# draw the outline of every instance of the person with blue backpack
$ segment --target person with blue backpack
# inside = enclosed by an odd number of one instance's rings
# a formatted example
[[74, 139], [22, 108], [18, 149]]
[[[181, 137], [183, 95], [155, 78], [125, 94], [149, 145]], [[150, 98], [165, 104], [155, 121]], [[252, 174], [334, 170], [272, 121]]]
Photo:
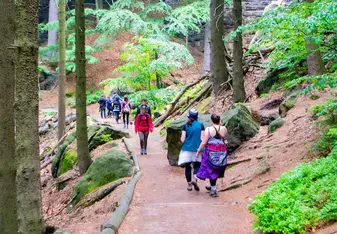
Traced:
[[197, 157], [199, 158], [202, 151], [204, 148], [204, 152], [202, 155], [202, 159], [200, 168], [197, 174], [197, 177], [202, 180], [209, 179], [211, 186], [207, 186], [206, 189], [210, 191], [210, 197], [217, 197], [216, 183], [218, 178], [224, 177], [224, 173], [226, 168], [228, 155], [226, 146], [225, 141], [228, 135], [226, 127], [222, 126], [221, 123], [220, 116], [212, 113], [211, 118], [212, 127], [206, 128], [204, 136], [202, 141], [197, 151]]
[[121, 104], [118, 98], [115, 98], [113, 101], [113, 114], [115, 118], [117, 125], [119, 122], [119, 117], [121, 110]]
[[[196, 157], [196, 153], [201, 142], [202, 137], [205, 129], [204, 125], [198, 121], [198, 110], [192, 109], [189, 111], [187, 123], [182, 127], [181, 143], [182, 141], [183, 145], [179, 155], [178, 165], [185, 168], [185, 177], [187, 181], [188, 185], [187, 190], [192, 192], [192, 185], [196, 191], [199, 191], [199, 187], [198, 187], [196, 174], [198, 173], [200, 166], [201, 159]], [[193, 169], [193, 179], [192, 176], [192, 167]]]

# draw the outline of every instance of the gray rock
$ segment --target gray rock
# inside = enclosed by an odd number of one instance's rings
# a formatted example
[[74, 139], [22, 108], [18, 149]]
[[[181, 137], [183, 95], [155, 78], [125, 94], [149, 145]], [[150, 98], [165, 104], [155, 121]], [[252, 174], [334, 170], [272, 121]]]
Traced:
[[260, 95], [264, 93], [268, 93], [271, 90], [272, 86], [280, 81], [279, 75], [283, 72], [284, 72], [284, 69], [280, 69], [282, 70], [278, 70], [268, 71], [265, 76], [258, 84], [255, 91], [256, 91], [257, 95]]

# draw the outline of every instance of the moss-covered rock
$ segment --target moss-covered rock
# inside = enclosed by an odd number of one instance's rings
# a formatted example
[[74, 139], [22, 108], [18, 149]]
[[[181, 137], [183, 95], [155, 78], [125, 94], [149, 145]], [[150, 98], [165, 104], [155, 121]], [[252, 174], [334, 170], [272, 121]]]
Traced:
[[[169, 163], [172, 167], [177, 165], [179, 153], [182, 147], [182, 144], [180, 140], [182, 127], [187, 123], [187, 119], [186, 117], [182, 117], [170, 123], [166, 130], [167, 132], [166, 140], [168, 149], [167, 156]], [[208, 115], [199, 115], [199, 119], [198, 120], [203, 123], [205, 127], [210, 126], [210, 116]]]
[[200, 103], [197, 107], [196, 109], [198, 110], [199, 114], [209, 114], [209, 107], [211, 103], [212, 99], [211, 101], [211, 97], [209, 97], [207, 98], [200, 102]]
[[288, 111], [293, 108], [296, 104], [296, 101], [298, 93], [296, 93], [298, 92], [294, 93], [290, 95], [286, 98], [285, 99], [281, 104], [279, 108], [279, 113], [281, 117], [285, 117]]
[[[253, 120], [248, 108], [243, 105], [239, 104], [234, 104], [230, 110], [222, 115], [221, 118], [223, 125], [227, 127], [229, 134], [228, 142], [229, 152], [234, 150], [244, 141], [249, 139], [257, 134], [259, 130], [259, 125]], [[168, 150], [167, 157], [170, 165], [174, 166], [177, 165], [180, 149], [181, 151], [182, 143], [180, 142], [181, 130], [182, 126], [186, 123], [187, 119], [184, 117], [176, 120], [171, 123], [167, 128], [167, 134], [166, 141], [168, 146]], [[206, 127], [210, 126], [210, 115], [199, 115], [199, 121], [203, 123]]]
[[76, 138], [76, 132], [73, 132], [72, 134], [67, 137], [63, 143], [59, 148], [53, 161], [51, 169], [52, 175], [55, 178], [59, 176], [60, 175], [59, 171], [60, 165], [61, 165], [64, 158], [65, 154], [67, 151], [69, 146]]
[[277, 129], [281, 127], [284, 123], [285, 121], [283, 119], [279, 118], [275, 120], [268, 126], [268, 134], [271, 133], [272, 133]]
[[58, 172], [58, 176], [62, 175], [63, 174], [69, 170], [71, 170], [76, 164], [77, 166], [77, 155], [76, 151], [67, 150], [62, 161], [61, 160]]
[[267, 71], [267, 72], [264, 77], [258, 84], [256, 88], [256, 92], [259, 96], [264, 93], [268, 93], [271, 90], [272, 86], [280, 81], [279, 75], [286, 70], [282, 69], [279, 69], [281, 70], [275, 70]]
[[87, 194], [104, 185], [120, 178], [127, 177], [132, 175], [132, 163], [127, 154], [122, 151], [118, 150], [111, 150], [98, 158], [92, 163], [88, 170], [80, 181], [75, 185], [73, 190], [72, 197], [76, 197], [74, 200], [73, 204], [76, 204], [82, 198]]
[[112, 140], [120, 139], [124, 137], [128, 137], [129, 135], [128, 133], [117, 130], [107, 126], [94, 125], [89, 127], [88, 131], [89, 147], [89, 151], [93, 150], [94, 149], [98, 146], [106, 143]]
[[222, 124], [227, 127], [228, 133], [228, 148], [229, 152], [233, 151], [237, 148], [245, 141], [255, 136], [259, 131], [259, 127], [258, 123], [254, 121], [250, 112], [247, 107], [242, 104], [234, 104], [229, 111], [225, 112], [221, 117]]

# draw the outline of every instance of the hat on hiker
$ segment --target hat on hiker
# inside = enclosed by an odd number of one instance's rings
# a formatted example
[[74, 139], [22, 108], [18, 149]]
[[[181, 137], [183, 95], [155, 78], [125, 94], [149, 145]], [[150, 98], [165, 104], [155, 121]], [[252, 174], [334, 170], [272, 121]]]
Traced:
[[191, 109], [188, 114], [188, 118], [195, 119], [195, 120], [198, 119], [198, 111], [195, 109]]

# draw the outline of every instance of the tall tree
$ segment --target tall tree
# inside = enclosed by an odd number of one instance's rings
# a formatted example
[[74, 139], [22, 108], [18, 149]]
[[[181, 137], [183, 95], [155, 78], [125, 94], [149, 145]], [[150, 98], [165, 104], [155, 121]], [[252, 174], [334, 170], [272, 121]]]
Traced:
[[66, 26], [65, 28], [66, 20], [66, 13], [65, 9], [66, 5], [66, 0], [59, 0], [59, 82], [58, 105], [58, 140], [59, 140], [64, 136], [65, 132], [65, 116], [66, 112], [65, 103], [65, 87], [66, 71], [65, 67], [66, 63]]
[[[314, 42], [311, 36], [309, 35], [310, 36], [306, 36], [305, 41], [306, 39], [306, 48], [309, 52], [310, 53], [307, 57], [306, 59], [308, 67], [308, 74], [311, 75], [320, 75], [326, 73], [326, 69], [325, 69], [321, 53], [319, 49], [319, 45], [314, 43]], [[315, 1], [313, 0], [304, 0], [305, 2], [312, 3]]]
[[204, 48], [204, 63], [203, 65], [204, 69], [203, 69], [205, 74], [211, 71], [210, 67], [211, 65], [211, 54], [210, 37], [210, 23], [206, 23], [205, 28]]
[[75, 15], [76, 27], [75, 32], [76, 36], [76, 111], [77, 119], [76, 124], [77, 146], [77, 151], [78, 163], [81, 175], [83, 175], [86, 171], [90, 165], [91, 159], [89, 153], [88, 145], [87, 126], [86, 103], [86, 73], [85, 40], [84, 7], [83, 0], [76, 0], [75, 11]]
[[[49, 11], [48, 22], [53, 22], [58, 20], [58, 11], [57, 0], [50, 0], [49, 3]], [[48, 45], [55, 45], [57, 40], [57, 31], [53, 30], [49, 30], [48, 33]]]
[[38, 14], [39, 0], [30, 0], [29, 4], [24, 0], [16, 0], [16, 37], [15, 44], [18, 48], [17, 50], [16, 73], [16, 84], [15, 93], [16, 101], [15, 112], [16, 146], [15, 156], [17, 163], [17, 174], [16, 179], [17, 183], [18, 215], [19, 229], [18, 233], [23, 234], [40, 234], [44, 233], [44, 227], [42, 213], [42, 203], [40, 179], [39, 137], [38, 128], [38, 120], [39, 112], [38, 108], [39, 102], [38, 71]]
[[[237, 32], [236, 36], [233, 41], [233, 90], [234, 102], [244, 102], [245, 98], [245, 91], [243, 73], [243, 49], [242, 34]], [[233, 12], [234, 30], [235, 30], [239, 29], [237, 28], [242, 25], [242, 0], [233, 0]]]
[[0, 117], [0, 182], [0, 233], [7, 234], [17, 233], [18, 229], [17, 217], [16, 180], [15, 145], [14, 118], [13, 119], [14, 107], [15, 73], [14, 66], [14, 50], [7, 49], [14, 44], [15, 36], [15, 9], [14, 0], [10, 0], [8, 1], [3, 1], [0, 10], [0, 33], [2, 39], [0, 45]]
[[213, 78], [213, 94], [216, 100], [220, 89], [220, 85], [228, 80], [228, 72], [226, 67], [225, 56], [225, 51], [223, 38], [224, 34], [224, 0], [210, 0], [210, 11], [211, 33], [211, 70]]

